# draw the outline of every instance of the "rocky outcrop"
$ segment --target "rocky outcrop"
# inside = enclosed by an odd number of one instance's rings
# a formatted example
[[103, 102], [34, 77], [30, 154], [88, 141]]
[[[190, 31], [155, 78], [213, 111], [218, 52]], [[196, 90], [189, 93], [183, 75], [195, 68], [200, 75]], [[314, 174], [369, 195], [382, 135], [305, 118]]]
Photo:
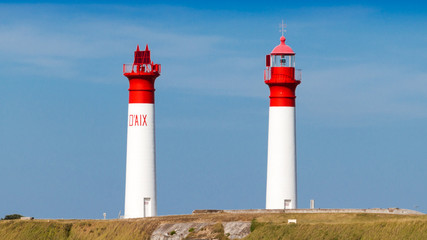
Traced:
[[204, 240], [217, 239], [219, 235], [225, 237], [229, 239], [240, 239], [245, 237], [250, 233], [250, 229], [251, 223], [249, 222], [235, 221], [237, 222], [229, 222], [219, 223], [213, 222], [191, 223], [184, 223], [162, 224], [153, 232], [151, 236], [151, 240], [170, 240], [193, 239]]

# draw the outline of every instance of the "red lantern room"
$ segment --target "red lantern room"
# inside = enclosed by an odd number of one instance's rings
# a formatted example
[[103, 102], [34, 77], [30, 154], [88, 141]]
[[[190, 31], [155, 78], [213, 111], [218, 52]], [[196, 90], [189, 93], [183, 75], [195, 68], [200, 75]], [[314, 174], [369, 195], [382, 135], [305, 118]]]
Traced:
[[161, 73], [161, 64], [154, 64], [151, 60], [151, 54], [147, 44], [144, 51], [140, 51], [139, 45], [138, 45], [134, 55], [134, 64], [123, 64], [123, 73], [129, 80], [130, 87], [129, 88], [129, 103], [154, 103], [154, 83], [156, 79]]
[[285, 44], [286, 38], [281, 36], [279, 45], [274, 48], [270, 54], [266, 56], [266, 67], [264, 77], [265, 82], [270, 88], [270, 106], [295, 106], [295, 90], [301, 79], [301, 71], [299, 70], [295, 71], [295, 52], [289, 46]]
[[287, 45], [285, 43], [286, 39], [283, 35], [280, 39], [281, 43], [273, 49], [269, 57], [271, 57], [271, 67], [295, 67], [295, 54], [291, 48]]

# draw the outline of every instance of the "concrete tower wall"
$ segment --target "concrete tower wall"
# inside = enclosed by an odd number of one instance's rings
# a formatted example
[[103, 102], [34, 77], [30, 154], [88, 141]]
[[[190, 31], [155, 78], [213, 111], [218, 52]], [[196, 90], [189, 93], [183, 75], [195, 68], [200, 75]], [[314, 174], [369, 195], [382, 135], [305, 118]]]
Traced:
[[296, 179], [296, 157], [295, 134], [295, 107], [283, 107], [271, 106], [269, 110], [268, 152], [267, 179], [266, 209], [285, 209], [285, 200], [290, 200], [290, 202], [286, 208], [291, 209], [297, 208]]
[[126, 172], [125, 210], [125, 218], [132, 218], [157, 216], [156, 198], [156, 165], [155, 142], [154, 104], [142, 103], [129, 103], [127, 147]]

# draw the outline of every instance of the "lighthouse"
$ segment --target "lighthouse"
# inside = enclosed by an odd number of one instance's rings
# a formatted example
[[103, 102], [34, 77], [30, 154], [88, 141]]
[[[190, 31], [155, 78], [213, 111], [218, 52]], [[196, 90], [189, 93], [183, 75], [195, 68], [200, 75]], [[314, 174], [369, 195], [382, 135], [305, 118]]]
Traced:
[[125, 218], [136, 218], [157, 216], [156, 193], [156, 159], [155, 136], [155, 128], [154, 85], [156, 78], [160, 75], [161, 69], [160, 64], [154, 64], [151, 60], [150, 51], [147, 45], [144, 51], [141, 52], [138, 45], [134, 55], [134, 60], [133, 64], [124, 64], [123, 69], [124, 76], [128, 77], [129, 83], [129, 97], [127, 131], [126, 179], [125, 196]]
[[297, 208], [297, 192], [296, 169], [296, 144], [295, 121], [295, 91], [301, 80], [301, 70], [295, 70], [295, 52], [285, 43], [286, 39], [283, 35], [283, 28], [280, 40], [280, 44], [274, 48], [270, 54], [266, 56], [266, 68], [264, 74], [265, 83], [269, 86], [270, 92], [269, 122], [268, 129], [268, 154], [267, 175], [266, 198], [266, 209], [293, 209]]

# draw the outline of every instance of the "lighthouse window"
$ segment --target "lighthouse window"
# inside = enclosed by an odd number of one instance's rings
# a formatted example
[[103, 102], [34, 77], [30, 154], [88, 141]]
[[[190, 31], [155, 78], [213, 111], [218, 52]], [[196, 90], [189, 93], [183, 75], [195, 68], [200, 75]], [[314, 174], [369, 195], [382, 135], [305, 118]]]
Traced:
[[293, 55], [271, 55], [271, 66], [274, 67], [295, 67], [295, 56]]

